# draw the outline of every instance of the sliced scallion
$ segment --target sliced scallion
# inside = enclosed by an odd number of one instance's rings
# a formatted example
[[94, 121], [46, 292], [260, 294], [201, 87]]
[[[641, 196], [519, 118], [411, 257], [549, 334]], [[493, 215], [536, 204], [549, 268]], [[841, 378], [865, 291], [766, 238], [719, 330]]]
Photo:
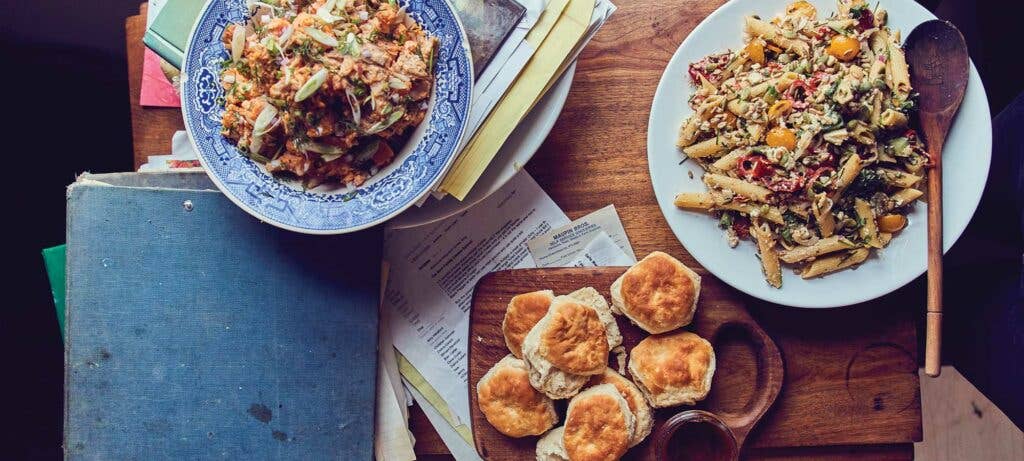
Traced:
[[354, 152], [354, 163], [359, 164], [371, 158], [379, 149], [381, 140], [375, 138], [370, 141], [360, 146], [357, 151]]
[[278, 113], [278, 111], [276, 107], [268, 102], [266, 102], [263, 108], [254, 122], [253, 135], [256, 136], [261, 136], [269, 131], [271, 123]]
[[322, 68], [312, 75], [299, 89], [296, 93], [294, 99], [296, 102], [300, 102], [306, 99], [318, 90], [322, 84], [326, 81], [327, 75], [327, 69]]
[[353, 93], [350, 87], [346, 87], [345, 91], [347, 100], [351, 108], [352, 112], [353, 121], [357, 128], [361, 122], [361, 105], [357, 97]]
[[347, 150], [343, 148], [326, 144], [309, 141], [301, 144], [299, 148], [304, 151], [311, 152], [323, 155], [343, 155]]
[[350, 31], [346, 37], [346, 43], [343, 51], [349, 54], [354, 57], [359, 57], [361, 51], [354, 33], [351, 32]]
[[290, 26], [285, 27], [282, 32], [278, 39], [279, 42], [282, 46], [285, 45], [288, 40], [291, 36], [294, 31], [294, 27]]
[[236, 25], [232, 32], [231, 51], [232, 61], [237, 62], [241, 59], [245, 47], [246, 37], [245, 29], [240, 25]]
[[328, 47], [337, 47], [339, 43], [337, 39], [331, 34], [326, 33], [318, 29], [311, 27], [307, 27], [302, 30], [314, 40]]
[[399, 120], [405, 115], [405, 111], [401, 109], [395, 111], [390, 113], [386, 120], [383, 120], [375, 124], [367, 130], [365, 134], [375, 134], [380, 132], [390, 127]]
[[337, 16], [333, 15], [333, 11], [336, 4], [336, 0], [327, 0], [324, 4], [316, 10], [316, 15], [321, 19], [327, 23], [332, 24], [337, 21], [344, 18]]

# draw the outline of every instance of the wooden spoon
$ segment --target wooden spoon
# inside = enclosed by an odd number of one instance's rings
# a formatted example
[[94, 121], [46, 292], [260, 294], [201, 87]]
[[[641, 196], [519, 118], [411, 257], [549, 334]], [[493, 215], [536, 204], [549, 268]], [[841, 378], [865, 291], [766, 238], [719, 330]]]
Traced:
[[966, 43], [960, 31], [948, 21], [932, 20], [918, 25], [907, 38], [905, 47], [912, 87], [919, 93], [919, 118], [923, 137], [933, 164], [928, 174], [928, 265], [925, 371], [928, 376], [937, 377], [940, 373], [941, 328], [942, 314], [942, 258], [943, 252], [942, 227], [942, 149], [950, 127], [963, 99], [968, 81], [969, 58]]

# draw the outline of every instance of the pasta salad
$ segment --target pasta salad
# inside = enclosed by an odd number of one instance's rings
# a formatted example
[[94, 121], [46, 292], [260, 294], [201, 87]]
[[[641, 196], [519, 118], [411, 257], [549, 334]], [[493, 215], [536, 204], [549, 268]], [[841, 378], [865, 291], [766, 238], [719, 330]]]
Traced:
[[748, 236], [755, 242], [767, 283], [777, 288], [782, 286], [781, 264], [794, 264], [802, 278], [813, 278], [861, 264], [874, 249], [882, 249], [907, 223], [908, 206], [924, 194], [918, 188], [930, 163], [923, 144], [909, 123], [916, 103], [899, 34], [886, 26], [887, 11], [858, 0], [839, 0], [837, 14], [819, 19], [817, 9], [808, 1], [796, 1], [770, 21], [751, 15], [745, 19], [746, 43], [742, 49], [707, 56], [689, 66], [689, 77], [696, 90], [688, 103], [694, 112], [681, 126], [677, 144], [686, 157], [702, 165], [707, 192], [677, 194], [676, 207], [709, 211], [718, 216], [732, 248]]

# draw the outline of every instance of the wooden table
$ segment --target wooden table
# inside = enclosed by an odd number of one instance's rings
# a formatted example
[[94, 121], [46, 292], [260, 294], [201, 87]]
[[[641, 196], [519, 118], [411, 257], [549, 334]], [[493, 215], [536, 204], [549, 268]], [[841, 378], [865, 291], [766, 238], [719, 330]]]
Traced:
[[[691, 267], [700, 267], [677, 241], [661, 215], [653, 195], [646, 159], [646, 129], [649, 109], [658, 80], [672, 54], [688, 33], [723, 1], [719, 0], [621, 0], [615, 13], [580, 56], [570, 96], [553, 131], [526, 168], [570, 218], [579, 217], [614, 202], [636, 252], [639, 256], [658, 249], [681, 257]], [[857, 442], [841, 446], [788, 448], [759, 448], [756, 441], [746, 455], [761, 459], [912, 459], [914, 441], [921, 441], [921, 418], [914, 320], [923, 297], [915, 291], [902, 290], [875, 302], [854, 308], [821, 312], [798, 311], [751, 300], [752, 313], [771, 335], [807, 331], [779, 345], [787, 355], [826, 347], [835, 331], [842, 332], [845, 324], [876, 324], [886, 337], [898, 340], [867, 345], [858, 351], [838, 351], [835, 360], [847, 360], [845, 388], [794, 389], [792, 384], [813, 383], [814, 363], [787, 372], [787, 388], [765, 422], [767, 434], [777, 439], [792, 431], [809, 431], [825, 439], [839, 434]], [[143, 47], [141, 40], [145, 21], [144, 14], [126, 19], [126, 27], [135, 166], [141, 165], [149, 155], [169, 153], [172, 133], [183, 128], [179, 109], [141, 108], [138, 103]], [[874, 411], [884, 412], [891, 421], [891, 431], [872, 431], [850, 424], [827, 427], [799, 427], [801, 412], [836, 410], [802, 406], [800, 392], [833, 392], [839, 405], [861, 400]], [[419, 408], [413, 408], [410, 425], [417, 440], [416, 451], [423, 459], [448, 459], [447, 450]], [[869, 378], [851, 385], [851, 373], [895, 372], [906, 374], [896, 387], [872, 390]], [[886, 408], [894, 401], [901, 402], [898, 408]]]

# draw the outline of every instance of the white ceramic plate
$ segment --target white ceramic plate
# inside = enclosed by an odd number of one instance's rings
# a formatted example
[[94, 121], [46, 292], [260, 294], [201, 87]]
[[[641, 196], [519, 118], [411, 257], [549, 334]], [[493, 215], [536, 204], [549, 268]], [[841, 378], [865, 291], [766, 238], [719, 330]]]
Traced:
[[[788, 268], [784, 268], [782, 289], [771, 288], [764, 280], [753, 242], [744, 239], [736, 249], [730, 249], [716, 219], [712, 215], [677, 209], [672, 202], [677, 192], [706, 190], [700, 179], [704, 170], [693, 162], [678, 163], [684, 158], [675, 146], [679, 125], [692, 111], [686, 102], [695, 89], [688, 83], [687, 68], [690, 63], [710, 54], [743, 46], [743, 17], [752, 14], [770, 18], [785, 10], [788, 0], [731, 0], [710, 15], [686, 38], [669, 63], [658, 86], [652, 106], [648, 130], [648, 159], [655, 194], [661, 210], [674, 233], [693, 257], [711, 273], [737, 289], [764, 300], [784, 305], [812, 308], [838, 307], [867, 301], [894, 291], [922, 274], [926, 269], [927, 240], [926, 205], [919, 201], [909, 216], [909, 225], [894, 238], [891, 244], [856, 269], [843, 271], [816, 279], [804, 280]], [[962, 233], [976, 209], [985, 185], [991, 157], [991, 122], [986, 94], [979, 76], [972, 63], [966, 96], [944, 148], [944, 247], [947, 251]], [[889, 11], [889, 25], [905, 38], [915, 26], [936, 17], [912, 0], [881, 0], [881, 6]], [[836, 12], [835, 1], [813, 0], [821, 18]], [[687, 171], [693, 172], [694, 179], [689, 179]]]
[[576, 66], [574, 61], [547, 93], [512, 133], [464, 200], [460, 201], [449, 195], [441, 199], [428, 198], [422, 206], [412, 207], [387, 223], [390, 228], [406, 228], [424, 225], [441, 220], [461, 212], [486, 198], [506, 184], [533, 156], [551, 131], [560, 114], [571, 88]]

